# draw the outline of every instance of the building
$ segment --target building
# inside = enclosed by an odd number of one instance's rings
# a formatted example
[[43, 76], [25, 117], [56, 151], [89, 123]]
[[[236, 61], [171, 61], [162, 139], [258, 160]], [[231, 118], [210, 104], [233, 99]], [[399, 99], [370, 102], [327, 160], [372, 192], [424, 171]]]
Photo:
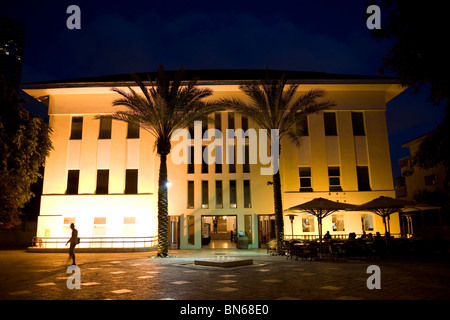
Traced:
[[431, 168], [421, 168], [413, 163], [413, 159], [419, 148], [422, 141], [426, 138], [427, 134], [420, 136], [402, 144], [402, 147], [409, 149], [410, 155], [399, 159], [399, 163], [401, 171], [401, 176], [397, 178], [397, 184], [395, 188], [397, 199], [414, 200], [421, 202], [432, 203], [436, 204], [436, 206], [429, 205], [419, 210], [407, 212], [401, 215], [401, 227], [404, 234], [408, 236], [423, 237], [432, 238], [436, 233], [448, 237], [450, 233], [450, 216], [445, 208], [440, 208], [440, 205], [444, 205], [445, 189], [446, 189], [445, 180], [447, 170], [443, 163], [441, 163]]
[[[119, 96], [109, 88], [121, 86], [131, 79], [126, 75], [25, 84], [22, 89], [35, 98], [49, 96], [48, 108], [54, 148], [46, 163], [37, 236], [45, 241], [46, 237], [68, 237], [70, 223], [75, 222], [81, 237], [114, 237], [141, 237], [156, 236], [157, 224], [157, 185], [159, 158], [155, 153], [153, 137], [147, 132], [118, 121], [101, 121], [94, 118], [98, 114], [113, 112], [112, 101]], [[323, 88], [338, 105], [331, 109], [309, 116], [307, 120], [308, 131], [298, 148], [287, 141], [281, 141], [282, 149], [280, 168], [284, 209], [320, 197], [359, 205], [381, 195], [394, 197], [394, 191], [385, 115], [386, 103], [404, 90], [396, 79], [309, 72], [286, 72], [287, 78], [301, 84], [299, 91], [304, 92], [314, 88]], [[175, 164], [169, 155], [168, 159], [170, 239], [173, 246], [183, 249], [196, 249], [217, 244], [220, 238], [226, 246], [232, 246], [231, 233], [245, 233], [249, 238], [249, 248], [261, 247], [274, 236], [273, 195], [270, 175], [262, 175], [260, 169], [268, 166], [258, 160], [256, 164]], [[187, 72], [184, 78], [199, 77], [198, 85], [214, 89], [213, 98], [226, 97], [244, 97], [239, 88], [239, 82], [260, 78], [260, 70], [205, 70]], [[339, 212], [323, 220], [323, 229], [335, 236], [366, 232], [384, 232], [383, 219], [368, 212]], [[317, 219], [299, 214], [292, 222], [285, 217], [285, 236], [313, 237], [318, 235]], [[204, 123], [210, 128], [226, 129], [255, 128], [251, 120], [229, 111], [214, 114], [214, 122]], [[391, 217], [391, 234], [399, 233], [399, 217]], [[251, 143], [247, 137], [244, 145]], [[203, 147], [210, 142], [203, 140]]]

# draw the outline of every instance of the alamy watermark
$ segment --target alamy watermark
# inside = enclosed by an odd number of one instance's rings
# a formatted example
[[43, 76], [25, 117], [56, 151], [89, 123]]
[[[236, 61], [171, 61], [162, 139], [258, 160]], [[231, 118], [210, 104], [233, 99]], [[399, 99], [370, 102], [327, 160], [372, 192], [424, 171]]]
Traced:
[[[266, 129], [260, 129], [258, 130], [251, 128], [245, 131], [242, 129], [226, 129], [225, 138], [219, 129], [206, 129], [202, 136], [202, 121], [194, 121], [194, 139], [191, 140], [191, 136], [189, 130], [185, 129], [178, 129], [174, 134], [171, 140], [172, 142], [181, 141], [173, 146], [171, 153], [171, 159], [174, 164], [192, 164], [192, 156], [189, 151], [191, 146], [193, 146], [193, 164], [205, 164], [245, 164], [247, 158], [249, 164], [260, 164], [269, 166], [260, 168], [260, 175], [272, 175], [278, 172], [279, 166], [279, 129], [271, 129], [270, 132]], [[270, 151], [268, 150], [269, 144], [270, 139]], [[209, 144], [203, 146], [204, 142]], [[245, 142], [248, 137], [248, 144]], [[246, 149], [249, 151], [246, 156]]]

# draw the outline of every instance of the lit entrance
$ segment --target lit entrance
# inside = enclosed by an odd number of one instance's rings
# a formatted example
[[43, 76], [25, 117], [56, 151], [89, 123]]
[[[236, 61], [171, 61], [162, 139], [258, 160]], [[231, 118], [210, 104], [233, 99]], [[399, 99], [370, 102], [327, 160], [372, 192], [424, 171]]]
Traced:
[[180, 221], [179, 216], [169, 216], [169, 248], [172, 249], [179, 249], [180, 241]]
[[276, 237], [275, 228], [275, 216], [276, 215], [273, 214], [269, 215], [258, 215], [258, 228], [259, 232], [258, 233], [259, 247], [261, 248], [265, 248], [267, 247], [267, 243], [272, 239]]
[[237, 215], [215, 215], [213, 216], [202, 216], [202, 248], [209, 248], [213, 249], [220, 248], [236, 248], [235, 238], [237, 227]]

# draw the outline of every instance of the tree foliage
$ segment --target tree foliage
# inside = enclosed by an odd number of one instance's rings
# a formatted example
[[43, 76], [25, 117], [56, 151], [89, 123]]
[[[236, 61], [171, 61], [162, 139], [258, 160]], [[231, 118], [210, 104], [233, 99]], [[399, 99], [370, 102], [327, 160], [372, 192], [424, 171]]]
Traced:
[[220, 106], [212, 101], [208, 101], [204, 99], [212, 95], [212, 90], [207, 88], [199, 88], [195, 79], [183, 83], [184, 69], [180, 68], [174, 75], [173, 79], [169, 78], [162, 65], [160, 64], [156, 80], [145, 82], [134, 75], [135, 81], [141, 92], [136, 92], [132, 87], [128, 86], [128, 91], [118, 88], [111, 88], [121, 96], [113, 102], [113, 106], [126, 106], [127, 110], [98, 116], [97, 118], [109, 118], [135, 124], [152, 134], [155, 138], [155, 146], [160, 159], [160, 163], [158, 187], [158, 256], [165, 258], [168, 254], [168, 218], [167, 157], [171, 150], [171, 138], [177, 129], [186, 128], [196, 120], [201, 120], [209, 114], [219, 110]]
[[[387, 69], [400, 76], [403, 85], [413, 88], [413, 95], [425, 88], [430, 90], [428, 101], [436, 105], [444, 104], [445, 117], [442, 122], [425, 138], [413, 160], [414, 164], [422, 168], [431, 168], [442, 162], [448, 169], [450, 165], [450, 106], [449, 102], [450, 88], [450, 63], [448, 45], [446, 37], [448, 29], [448, 14], [442, 3], [433, 1], [421, 4], [405, 0], [382, 0], [382, 16], [384, 16], [381, 29], [372, 29], [372, 35], [377, 39], [390, 38], [395, 40], [393, 46], [382, 59], [383, 64], [378, 71], [383, 75]], [[450, 176], [447, 171], [447, 186]]]
[[50, 131], [48, 124], [42, 119], [25, 110], [22, 104], [24, 102], [16, 90], [8, 85], [3, 79], [0, 79], [0, 225], [7, 228], [11, 228], [21, 222], [20, 217], [24, 206], [34, 195], [30, 188], [32, 184], [36, 182], [41, 175], [39, 171], [51, 149], [51, 143], [49, 135]]
[[[299, 138], [302, 136], [307, 115], [323, 110], [334, 105], [333, 101], [324, 99], [326, 92], [320, 89], [313, 89], [303, 94], [298, 95], [299, 84], [289, 84], [284, 74], [278, 79], [271, 79], [268, 70], [265, 78], [240, 85], [240, 90], [249, 98], [248, 102], [234, 98], [222, 99], [221, 102], [226, 107], [250, 118], [262, 128], [267, 130], [269, 134], [271, 129], [278, 129], [280, 142], [283, 137], [289, 137], [294, 144], [299, 145]], [[278, 170], [273, 176], [273, 187], [277, 245], [277, 253], [282, 254], [282, 243], [284, 240], [284, 232], [283, 211], [280, 173]], [[281, 153], [281, 142], [279, 145]]]

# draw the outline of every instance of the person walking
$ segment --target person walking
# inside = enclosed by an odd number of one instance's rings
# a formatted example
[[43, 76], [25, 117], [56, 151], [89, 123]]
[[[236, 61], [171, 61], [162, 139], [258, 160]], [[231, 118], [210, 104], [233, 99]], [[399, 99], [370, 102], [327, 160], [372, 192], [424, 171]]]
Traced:
[[74, 251], [75, 247], [79, 242], [78, 234], [78, 230], [76, 229], [75, 228], [74, 223], [71, 223], [70, 228], [72, 229], [72, 233], [71, 238], [67, 241], [66, 246], [70, 241], [69, 255], [69, 259], [72, 258], [72, 265], [76, 265], [75, 260], [75, 255]]

